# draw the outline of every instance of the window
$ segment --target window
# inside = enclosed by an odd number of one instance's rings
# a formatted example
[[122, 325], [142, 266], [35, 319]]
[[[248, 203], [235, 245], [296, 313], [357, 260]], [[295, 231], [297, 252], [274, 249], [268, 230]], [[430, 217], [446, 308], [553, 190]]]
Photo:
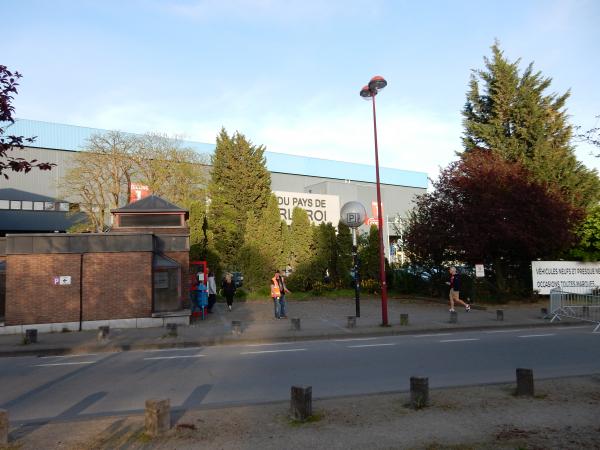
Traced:
[[22, 209], [25, 210], [32, 210], [33, 208], [33, 202], [31, 201], [22, 201]]
[[49, 211], [53, 211], [55, 210], [55, 206], [54, 202], [44, 202], [44, 210]]
[[33, 202], [33, 209], [37, 211], [43, 210], [44, 208], [44, 202], [40, 202], [36, 201], [37, 202]]
[[69, 203], [63, 202], [59, 203], [58, 204], [58, 210], [62, 212], [69, 212]]
[[21, 209], [21, 201], [17, 201], [11, 200], [10, 203], [10, 209], [16, 209], [14, 210]]
[[9, 200], [0, 200], [0, 209], [8, 209], [10, 208], [10, 204]]
[[141, 214], [137, 215], [120, 215], [120, 227], [146, 227], [150, 226], [166, 227], [173, 226], [177, 227], [181, 226], [180, 214]]

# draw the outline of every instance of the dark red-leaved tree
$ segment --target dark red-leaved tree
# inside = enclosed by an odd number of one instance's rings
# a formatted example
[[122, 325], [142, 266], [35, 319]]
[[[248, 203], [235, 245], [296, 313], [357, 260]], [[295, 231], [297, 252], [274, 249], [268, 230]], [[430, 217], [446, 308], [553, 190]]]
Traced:
[[6, 66], [0, 65], [0, 174], [5, 178], [9, 178], [6, 172], [10, 171], [27, 173], [34, 167], [44, 170], [50, 170], [55, 164], [39, 162], [36, 160], [27, 160], [23, 158], [9, 155], [9, 152], [24, 148], [24, 143], [28, 142], [30, 143], [34, 142], [35, 137], [26, 138], [22, 136], [8, 135], [5, 136], [4, 131], [6, 125], [14, 123], [13, 112], [14, 114], [14, 108], [11, 103], [17, 93], [18, 80], [22, 75], [18, 72], [11, 72]]
[[512, 289], [507, 280], [520, 276], [532, 260], [538, 258], [552, 258], [569, 248], [575, 241], [574, 230], [583, 218], [584, 212], [567, 201], [556, 187], [534, 180], [526, 168], [519, 163], [509, 162], [493, 153], [474, 150], [443, 170], [434, 185], [434, 191], [420, 197], [410, 217], [407, 231], [405, 236], [407, 249], [413, 260], [424, 265], [440, 266], [445, 262], [457, 261], [471, 264], [484, 263], [492, 270], [498, 290], [505, 293]]

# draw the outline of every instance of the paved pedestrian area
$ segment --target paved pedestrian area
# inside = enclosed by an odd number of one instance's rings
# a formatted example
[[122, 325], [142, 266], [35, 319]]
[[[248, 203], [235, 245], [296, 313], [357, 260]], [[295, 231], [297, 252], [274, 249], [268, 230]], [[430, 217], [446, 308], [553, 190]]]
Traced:
[[[249, 342], [271, 342], [346, 336], [359, 336], [405, 334], [427, 331], [456, 330], [507, 327], [523, 327], [554, 326], [548, 319], [543, 317], [540, 309], [548, 306], [547, 301], [524, 304], [511, 304], [474, 309], [467, 313], [464, 309], [457, 309], [457, 323], [451, 323], [447, 305], [431, 301], [411, 299], [390, 299], [388, 307], [388, 326], [382, 327], [381, 302], [378, 298], [361, 299], [361, 314], [353, 328], [348, 326], [348, 316], [355, 316], [355, 304], [353, 299], [320, 299], [296, 301], [288, 300], [288, 319], [274, 320], [272, 302], [266, 301], [234, 302], [233, 311], [228, 311], [224, 303], [217, 303], [212, 314], [187, 326], [178, 326], [177, 336], [170, 336], [166, 328], [122, 329], [111, 329], [107, 340], [99, 340], [96, 331], [46, 333], [38, 335], [38, 343], [25, 345], [21, 335], [10, 335], [0, 336], [0, 356], [31, 354], [64, 354], [95, 351], [122, 351], [147, 348], [162, 348]], [[292, 318], [300, 318], [300, 330], [292, 329]], [[400, 314], [408, 314], [408, 325], [400, 325]], [[497, 309], [503, 309], [503, 320], [497, 320]], [[232, 326], [233, 321], [241, 322], [241, 329]]]

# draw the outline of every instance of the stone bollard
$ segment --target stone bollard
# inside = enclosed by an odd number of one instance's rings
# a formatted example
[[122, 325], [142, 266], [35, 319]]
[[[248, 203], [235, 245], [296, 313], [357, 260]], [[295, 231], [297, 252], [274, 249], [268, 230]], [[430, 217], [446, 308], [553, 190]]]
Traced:
[[504, 310], [500, 309], [499, 308], [496, 312], [496, 320], [499, 321], [503, 321], [504, 319]]
[[235, 320], [231, 322], [232, 329], [232, 333], [237, 334], [239, 334], [238, 335], [242, 333], [242, 325], [241, 321], [237, 320]]
[[356, 316], [348, 316], [347, 319], [347, 328], [355, 328], [356, 326]]
[[297, 331], [301, 330], [301, 322], [300, 318], [292, 318], [291, 321], [291, 329]]
[[400, 314], [400, 325], [403, 326], [408, 326], [409, 324], [409, 316], [407, 313], [404, 313]]
[[0, 446], [4, 446], [8, 445], [9, 425], [9, 419], [7, 410], [0, 409]]
[[451, 311], [450, 314], [450, 323], [456, 323], [458, 322], [458, 318], [457, 313], [456, 311]]
[[534, 389], [533, 370], [531, 369], [517, 368], [516, 371], [517, 384], [516, 395], [519, 396], [534, 396]]
[[98, 337], [97, 335], [98, 340], [103, 340], [108, 339], [110, 327], [108, 326], [100, 326], [98, 329]]
[[170, 399], [159, 400], [155, 399], [151, 399], [145, 401], [145, 430], [148, 435], [152, 437], [156, 437], [168, 431], [171, 427], [170, 406]]
[[411, 407], [415, 409], [420, 409], [429, 406], [429, 394], [428, 377], [411, 377], [410, 379]]
[[307, 420], [312, 414], [312, 386], [291, 386], [291, 414], [293, 419], [301, 421]]
[[168, 334], [171, 337], [177, 337], [178, 335], [178, 325], [175, 323], [167, 323], [166, 326]]
[[38, 337], [37, 329], [26, 329], [25, 334], [25, 343], [28, 344], [37, 343], [37, 335]]

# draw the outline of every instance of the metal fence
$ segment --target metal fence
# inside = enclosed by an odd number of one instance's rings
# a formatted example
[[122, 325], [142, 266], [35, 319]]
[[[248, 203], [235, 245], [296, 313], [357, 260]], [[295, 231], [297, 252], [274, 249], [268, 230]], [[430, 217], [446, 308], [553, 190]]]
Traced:
[[593, 331], [597, 333], [600, 328], [600, 297], [597, 293], [583, 292], [578, 293], [563, 291], [559, 289], [552, 289], [550, 295], [550, 314], [552, 317], [551, 321], [559, 320], [563, 317], [573, 318], [598, 324]]

